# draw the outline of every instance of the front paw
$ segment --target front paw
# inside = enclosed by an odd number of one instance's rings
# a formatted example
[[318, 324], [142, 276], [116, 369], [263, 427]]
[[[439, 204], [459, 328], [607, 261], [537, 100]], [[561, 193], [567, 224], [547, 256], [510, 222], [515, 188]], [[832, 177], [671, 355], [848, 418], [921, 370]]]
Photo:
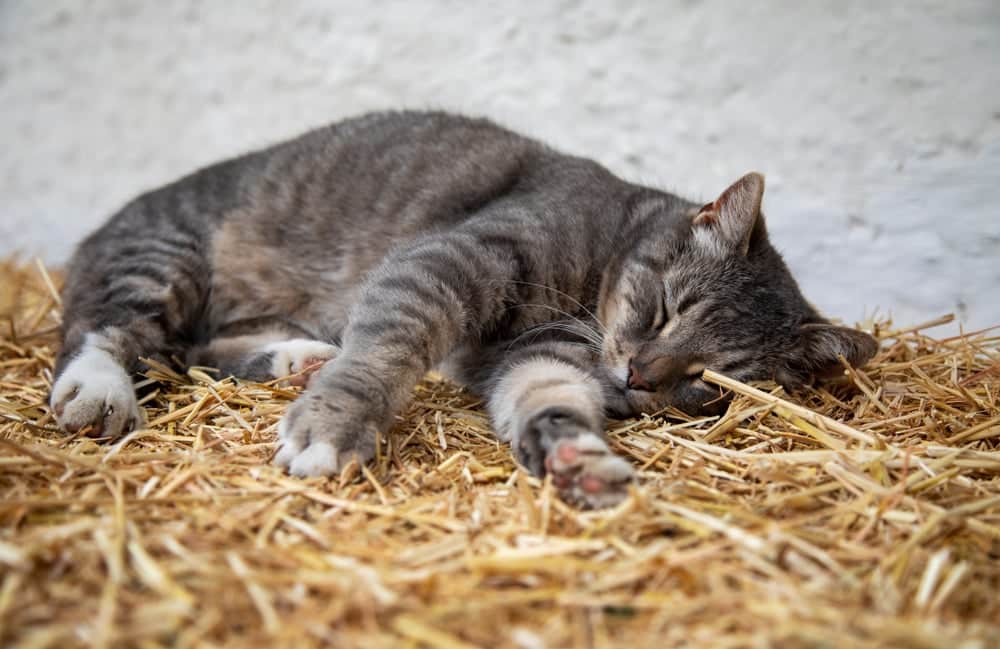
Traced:
[[351, 460], [364, 464], [374, 457], [377, 437], [377, 427], [363, 418], [351, 416], [343, 406], [333, 403], [317, 394], [306, 394], [292, 405], [279, 424], [278, 433], [281, 446], [274, 459], [275, 464], [288, 470], [291, 475], [298, 477], [332, 476], [338, 474]]
[[622, 458], [612, 453], [604, 441], [596, 435], [589, 433], [577, 437], [561, 439], [545, 458], [545, 466], [563, 501], [588, 509], [598, 509], [612, 507], [625, 499], [628, 493], [628, 485], [634, 481], [634, 468]]
[[114, 438], [139, 426], [144, 421], [129, 374], [105, 351], [93, 346], [85, 346], [79, 355], [71, 361], [54, 384], [51, 395], [50, 405], [60, 429], [72, 433], [84, 432], [91, 437], [105, 437]]
[[551, 475], [553, 483], [563, 500], [581, 507], [594, 509], [615, 506], [627, 496], [628, 486], [634, 479], [634, 470], [628, 462], [613, 453], [596, 430], [598, 426], [585, 416], [569, 408], [556, 406], [546, 408], [530, 417], [518, 433], [514, 447], [518, 460], [536, 476]]

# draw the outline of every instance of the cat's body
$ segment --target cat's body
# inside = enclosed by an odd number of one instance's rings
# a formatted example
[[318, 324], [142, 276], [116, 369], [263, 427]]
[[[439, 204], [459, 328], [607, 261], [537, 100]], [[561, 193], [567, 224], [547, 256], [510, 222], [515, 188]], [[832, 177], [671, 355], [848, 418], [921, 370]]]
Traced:
[[707, 207], [620, 180], [592, 161], [567, 156], [484, 121], [436, 113], [378, 113], [342, 122], [265, 150], [210, 167], [135, 200], [83, 243], [70, 266], [65, 293], [64, 347], [57, 363], [52, 403], [60, 424], [70, 431], [89, 425], [112, 437], [135, 425], [141, 417], [127, 376], [141, 368], [139, 357], [182, 358], [256, 381], [277, 378], [329, 359], [282, 422], [279, 462], [300, 475], [332, 474], [351, 459], [370, 459], [378, 430], [385, 431], [424, 372], [436, 366], [485, 395], [497, 433], [512, 443], [520, 460], [537, 475], [549, 470], [566, 497], [597, 507], [616, 501], [632, 472], [627, 463], [609, 453], [601, 438], [605, 411], [624, 415], [672, 404], [690, 411], [710, 409], [718, 394], [696, 378], [706, 366], [744, 378], [775, 378], [792, 386], [830, 367], [839, 353], [860, 364], [874, 353], [874, 342], [863, 334], [827, 325], [804, 300], [767, 237], [759, 213], [761, 177], [748, 175]]

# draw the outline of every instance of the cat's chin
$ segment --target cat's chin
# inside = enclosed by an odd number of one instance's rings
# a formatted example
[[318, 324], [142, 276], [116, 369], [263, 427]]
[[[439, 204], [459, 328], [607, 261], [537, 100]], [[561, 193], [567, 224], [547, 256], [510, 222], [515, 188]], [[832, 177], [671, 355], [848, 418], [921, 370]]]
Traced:
[[605, 415], [613, 419], [627, 419], [641, 416], [642, 414], [660, 411], [668, 405], [692, 417], [719, 416], [727, 409], [730, 399], [707, 391], [689, 387], [685, 390], [674, 392], [669, 398], [665, 395], [642, 391], [636, 391], [625, 389], [609, 389], [605, 391]]
[[616, 390], [613, 394], [606, 394], [605, 407], [605, 413], [609, 418], [616, 419], [627, 419], [639, 416], [642, 412], [642, 408], [638, 407], [632, 403], [625, 392]]
[[604, 410], [607, 417], [614, 419], [628, 419], [640, 416], [644, 413], [654, 412], [664, 407], [658, 401], [654, 393], [629, 389], [612, 378], [606, 381], [604, 390], [605, 402]]

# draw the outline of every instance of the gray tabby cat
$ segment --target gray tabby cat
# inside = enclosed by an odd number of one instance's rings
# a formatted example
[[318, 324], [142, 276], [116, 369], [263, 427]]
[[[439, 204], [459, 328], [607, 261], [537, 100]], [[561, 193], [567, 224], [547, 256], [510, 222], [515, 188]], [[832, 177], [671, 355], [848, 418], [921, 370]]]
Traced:
[[307, 371], [325, 361], [279, 425], [281, 447], [274, 461], [297, 476], [331, 476], [351, 461], [372, 459], [378, 431], [386, 432], [423, 374], [436, 366], [484, 396], [496, 432], [534, 476], [549, 473], [564, 498], [584, 506], [603, 507], [621, 500], [634, 473], [628, 463], [610, 452], [603, 438], [605, 415], [628, 416], [672, 405], [691, 414], [721, 412], [727, 399], [699, 377], [706, 367], [743, 380], [772, 378], [790, 389], [838, 369], [840, 355], [860, 366], [876, 352], [876, 341], [862, 332], [829, 324], [806, 302], [779, 255], [769, 243], [760, 210], [764, 178], [748, 173], [706, 206], [618, 179], [593, 161], [565, 155], [485, 121], [441, 113], [393, 112], [347, 120], [271, 148], [212, 166], [134, 200], [82, 243], [71, 263], [64, 292], [63, 347], [56, 364], [51, 406], [62, 429], [115, 437], [143, 422], [130, 377], [144, 368], [139, 358], [179, 358], [248, 379], [267, 380]]

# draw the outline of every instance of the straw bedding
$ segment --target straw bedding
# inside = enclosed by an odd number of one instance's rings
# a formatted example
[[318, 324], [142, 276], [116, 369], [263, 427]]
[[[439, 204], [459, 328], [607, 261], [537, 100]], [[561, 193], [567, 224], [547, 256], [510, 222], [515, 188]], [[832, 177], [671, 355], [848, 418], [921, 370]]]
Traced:
[[54, 283], [40, 265], [0, 265], [0, 645], [27, 647], [282, 647], [286, 646], [391, 647], [940, 647], [948, 649], [1000, 646], [1000, 336], [990, 332], [943, 339], [878, 326], [883, 351], [865, 371], [846, 371], [844, 384], [788, 396], [772, 386], [747, 386], [708, 376], [740, 394], [724, 417], [692, 420], [674, 412], [612, 424], [611, 443], [639, 467], [640, 482], [625, 503], [610, 511], [580, 512], [559, 502], [550, 485], [525, 475], [491, 434], [479, 402], [457, 387], [431, 377], [416, 389], [414, 402], [383, 441], [374, 464], [336, 479], [294, 480], [270, 465], [277, 421], [296, 392], [275, 386], [220, 380], [197, 368], [183, 375], [162, 367], [149, 374], [160, 383], [146, 399], [149, 426], [113, 443], [66, 437], [55, 430], [46, 404], [59, 310]]

